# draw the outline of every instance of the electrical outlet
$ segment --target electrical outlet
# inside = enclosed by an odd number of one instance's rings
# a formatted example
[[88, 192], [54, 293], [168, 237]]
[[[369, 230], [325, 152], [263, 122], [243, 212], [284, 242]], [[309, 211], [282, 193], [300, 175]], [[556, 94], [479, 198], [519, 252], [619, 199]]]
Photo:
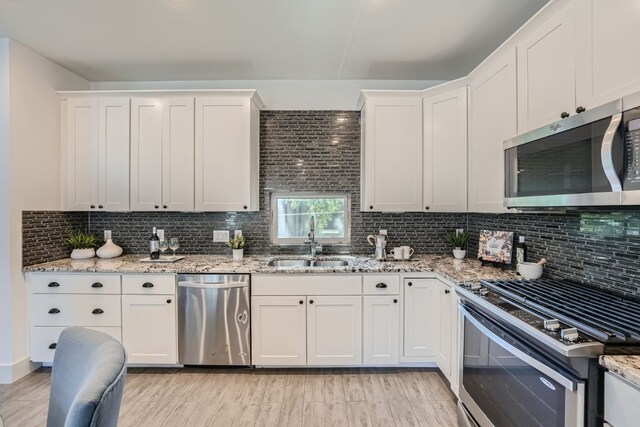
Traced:
[[164, 229], [156, 229], [157, 235], [160, 240], [164, 240], [165, 236], [165, 234]]
[[213, 233], [213, 242], [216, 243], [225, 243], [229, 241], [229, 236], [230, 234], [228, 230], [214, 230]]
[[104, 240], [106, 241], [112, 238], [112, 234], [111, 230], [104, 230]]
[[234, 237], [242, 236], [242, 230], [235, 230], [234, 233]]
[[387, 233], [387, 230], [379, 230], [379, 234], [381, 235], [385, 235], [386, 237]]
[[464, 229], [460, 228], [459, 228], [457, 229], [456, 230], [456, 235], [458, 235], [464, 232]]

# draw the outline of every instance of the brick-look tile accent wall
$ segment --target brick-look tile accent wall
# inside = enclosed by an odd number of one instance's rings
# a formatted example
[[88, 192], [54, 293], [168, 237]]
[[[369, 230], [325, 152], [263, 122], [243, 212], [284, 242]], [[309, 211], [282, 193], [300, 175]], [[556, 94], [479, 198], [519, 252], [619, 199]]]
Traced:
[[88, 218], [86, 213], [80, 212], [40, 211], [22, 211], [22, 249], [23, 265], [31, 265], [58, 259], [68, 258], [71, 250], [65, 241], [71, 232], [80, 230], [87, 231], [88, 225]]

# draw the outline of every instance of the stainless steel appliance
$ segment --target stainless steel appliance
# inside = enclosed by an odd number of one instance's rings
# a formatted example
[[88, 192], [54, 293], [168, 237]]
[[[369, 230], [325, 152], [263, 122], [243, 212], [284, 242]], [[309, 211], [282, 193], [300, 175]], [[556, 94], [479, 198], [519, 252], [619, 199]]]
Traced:
[[387, 235], [381, 234], [376, 235], [370, 235], [366, 238], [371, 246], [375, 246], [375, 252], [374, 256], [376, 260], [386, 260], [386, 253]]
[[603, 372], [597, 359], [600, 354], [640, 354], [640, 302], [600, 289], [569, 281], [543, 279], [534, 281], [483, 281], [479, 284], [462, 286], [455, 288], [461, 299], [459, 308], [463, 318], [463, 343], [460, 394], [461, 423], [466, 425], [493, 426], [602, 426]]
[[597, 206], [615, 206], [623, 204], [640, 204], [640, 94], [635, 94], [581, 113], [508, 140], [504, 142], [505, 168], [505, 192], [504, 205], [508, 207], [527, 208]]
[[179, 362], [186, 365], [250, 365], [250, 276], [240, 274], [224, 275], [210, 274], [200, 275], [180, 274], [178, 278], [178, 294]]

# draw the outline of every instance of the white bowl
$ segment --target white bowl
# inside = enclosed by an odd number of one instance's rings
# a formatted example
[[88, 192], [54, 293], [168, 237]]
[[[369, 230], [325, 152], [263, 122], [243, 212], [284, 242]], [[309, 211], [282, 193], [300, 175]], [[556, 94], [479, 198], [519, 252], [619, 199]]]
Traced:
[[521, 262], [518, 266], [518, 271], [523, 278], [528, 280], [532, 280], [537, 279], [541, 277], [543, 273], [543, 265], [538, 264], [533, 262]]

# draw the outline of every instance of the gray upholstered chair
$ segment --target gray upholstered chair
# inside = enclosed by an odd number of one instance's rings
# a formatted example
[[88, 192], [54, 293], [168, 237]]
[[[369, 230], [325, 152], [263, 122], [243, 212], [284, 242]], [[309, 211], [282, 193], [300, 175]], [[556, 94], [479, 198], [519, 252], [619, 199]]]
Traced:
[[117, 425], [126, 372], [126, 353], [123, 346], [116, 340], [107, 334], [79, 327], [70, 327], [62, 332], [58, 341], [53, 363], [47, 427], [109, 427]]

